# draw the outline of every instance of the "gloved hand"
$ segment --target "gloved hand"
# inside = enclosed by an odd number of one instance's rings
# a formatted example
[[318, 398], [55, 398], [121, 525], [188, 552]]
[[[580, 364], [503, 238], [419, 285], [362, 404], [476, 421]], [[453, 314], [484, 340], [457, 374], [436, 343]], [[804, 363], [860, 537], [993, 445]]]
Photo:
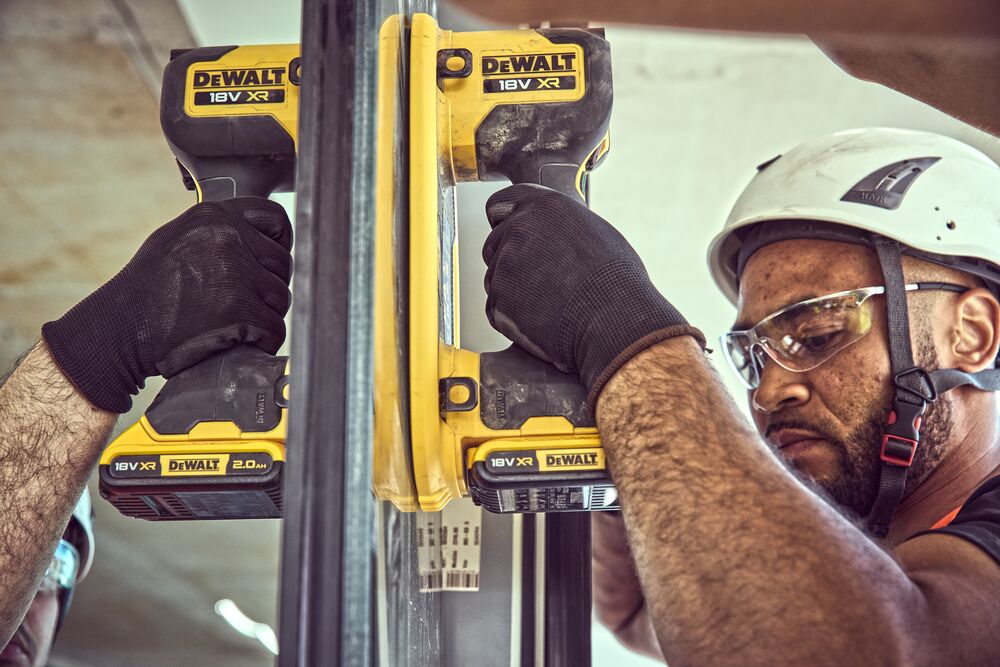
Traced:
[[273, 355], [286, 336], [283, 318], [290, 305], [289, 281], [291, 276], [291, 225], [281, 205], [262, 198], [246, 197], [231, 200], [198, 204], [151, 234], [120, 273], [57, 320], [46, 323], [41, 331], [57, 364], [78, 390], [100, 409], [121, 413], [130, 410], [132, 397], [144, 384], [145, 378], [160, 375], [168, 378], [216, 352], [240, 343], [251, 343]]
[[680, 335], [691, 335], [704, 347], [704, 337], [655, 289], [638, 255], [619, 232], [599, 216], [571, 198], [541, 186], [524, 184], [508, 187], [494, 194], [487, 202], [486, 214], [493, 229], [482, 250], [486, 264], [487, 316], [494, 327], [517, 344], [567, 373], [577, 371], [588, 390], [588, 402], [592, 410], [605, 382], [632, 357], [657, 342]]

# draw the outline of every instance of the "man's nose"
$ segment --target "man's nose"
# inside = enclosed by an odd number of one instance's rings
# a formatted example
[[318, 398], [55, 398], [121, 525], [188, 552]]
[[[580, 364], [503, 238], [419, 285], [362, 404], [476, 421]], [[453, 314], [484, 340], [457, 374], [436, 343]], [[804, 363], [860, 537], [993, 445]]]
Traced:
[[805, 382], [805, 374], [787, 370], [768, 357], [760, 372], [760, 384], [750, 395], [753, 411], [764, 413], [772, 413], [804, 404], [809, 400], [810, 394], [809, 389]]

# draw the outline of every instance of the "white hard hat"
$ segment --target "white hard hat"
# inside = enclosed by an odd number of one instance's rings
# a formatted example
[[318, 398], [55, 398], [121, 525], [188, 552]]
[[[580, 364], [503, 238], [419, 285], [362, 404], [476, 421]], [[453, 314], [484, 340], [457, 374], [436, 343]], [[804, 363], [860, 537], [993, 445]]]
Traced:
[[65, 540], [69, 541], [77, 550], [81, 559], [76, 579], [77, 584], [83, 580], [89, 572], [94, 559], [95, 542], [93, 528], [93, 509], [89, 490], [85, 488], [83, 493], [77, 503], [63, 536]]
[[[1000, 173], [1000, 168], [981, 152], [957, 140], [927, 132], [881, 128], [845, 131], [810, 140], [759, 166], [758, 171], [735, 204], [723, 228], [710, 245], [708, 259], [714, 280], [732, 302], [737, 300], [741, 250], [751, 227], [763, 221], [813, 221], [836, 224], [894, 239], [906, 247], [938, 256], [939, 262], [971, 272], [994, 284], [1000, 282]], [[941, 257], [963, 258], [963, 262], [940, 261]]]

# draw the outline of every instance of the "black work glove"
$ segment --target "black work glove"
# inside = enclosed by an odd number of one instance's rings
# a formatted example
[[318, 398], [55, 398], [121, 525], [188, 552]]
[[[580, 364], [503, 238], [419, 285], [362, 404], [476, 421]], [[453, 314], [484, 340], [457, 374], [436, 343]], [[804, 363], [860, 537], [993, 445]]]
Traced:
[[494, 194], [487, 202], [486, 214], [493, 229], [482, 250], [486, 264], [487, 315], [492, 326], [523, 348], [566, 372], [577, 371], [588, 390], [588, 403], [593, 410], [600, 391], [613, 374], [632, 357], [657, 342], [680, 335], [691, 335], [704, 347], [704, 337], [653, 286], [639, 256], [619, 232], [584, 205], [564, 195], [541, 186], [524, 184], [508, 187]]
[[224, 201], [198, 204], [154, 232], [120, 273], [57, 320], [44, 325], [42, 333], [57, 364], [79, 391], [100, 409], [123, 414], [131, 408], [131, 396], [138, 392], [147, 377], [161, 375], [167, 378], [219, 351], [240, 343], [251, 343], [273, 355], [286, 336], [283, 318], [290, 305], [289, 281], [291, 274], [291, 225], [281, 205], [262, 198], [246, 197]]

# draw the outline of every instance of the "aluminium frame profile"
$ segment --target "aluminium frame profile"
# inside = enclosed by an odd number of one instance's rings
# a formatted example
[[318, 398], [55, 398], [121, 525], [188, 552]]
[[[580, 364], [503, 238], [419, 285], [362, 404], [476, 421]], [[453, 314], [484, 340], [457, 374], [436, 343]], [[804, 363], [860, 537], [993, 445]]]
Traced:
[[370, 494], [371, 464], [371, 229], [374, 185], [373, 134], [374, 85], [369, 75], [374, 69], [375, 16], [369, 0], [304, 0], [302, 15], [302, 83], [296, 189], [295, 289], [292, 316], [292, 403], [287, 444], [290, 455], [286, 474], [279, 610], [279, 667], [304, 667], [314, 665], [370, 665], [372, 660], [372, 551], [374, 543], [374, 502]]
[[[302, 45], [303, 69], [296, 190], [295, 295], [292, 316], [292, 402], [288, 437], [289, 463], [286, 476], [279, 610], [279, 667], [305, 667], [311, 665], [371, 665], [374, 656], [372, 591], [373, 587], [374, 501], [370, 495], [371, 463], [371, 229], [374, 177], [373, 140], [375, 48], [371, 45], [377, 34], [376, 0], [303, 0]], [[521, 656], [521, 665], [544, 663], [547, 667], [590, 665], [590, 611], [589, 514], [546, 521], [544, 544], [551, 544], [542, 561], [527, 558], [522, 566], [533, 571], [537, 561], [545, 571], [527, 576], [544, 590], [544, 618], [530, 624], [537, 634], [527, 644], [536, 650]]]

